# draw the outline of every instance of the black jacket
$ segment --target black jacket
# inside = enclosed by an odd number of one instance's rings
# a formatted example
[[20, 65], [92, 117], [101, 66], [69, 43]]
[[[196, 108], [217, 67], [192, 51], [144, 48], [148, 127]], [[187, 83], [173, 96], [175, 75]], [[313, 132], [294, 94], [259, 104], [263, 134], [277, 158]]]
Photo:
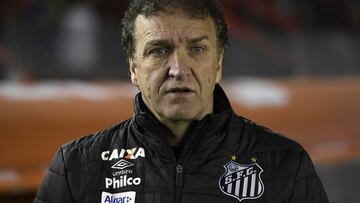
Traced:
[[221, 87], [217, 84], [214, 94], [214, 113], [206, 116], [201, 120], [193, 122], [186, 134], [187, 139], [177, 160], [172, 149], [166, 140], [165, 135], [171, 131], [154, 118], [144, 105], [139, 94], [135, 97], [135, 116], [117, 125], [99, 133], [81, 138], [62, 146], [56, 154], [48, 172], [37, 192], [34, 202], [63, 203], [100, 203], [169, 203], [173, 202], [196, 203], [216, 203], [257, 202], [280, 203], [290, 202], [307, 203], [323, 203], [328, 202], [326, 194], [313, 166], [312, 162], [305, 150], [297, 143], [256, 124], [242, 117], [235, 115]]

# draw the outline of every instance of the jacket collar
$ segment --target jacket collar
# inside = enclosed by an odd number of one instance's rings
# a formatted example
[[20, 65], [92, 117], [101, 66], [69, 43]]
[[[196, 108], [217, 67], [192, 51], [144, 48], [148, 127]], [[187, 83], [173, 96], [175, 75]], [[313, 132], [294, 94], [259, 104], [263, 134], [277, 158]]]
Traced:
[[[213, 151], [219, 144], [223, 138], [224, 132], [229, 124], [230, 116], [234, 113], [230, 105], [229, 101], [220, 85], [216, 84], [214, 92], [214, 110], [212, 114], [208, 114], [201, 121], [193, 121], [185, 135], [186, 139], [183, 150], [188, 150], [185, 148], [190, 148], [192, 143], [199, 144], [195, 151], [199, 152], [198, 155], [202, 155], [201, 159], [203, 159]], [[140, 132], [138, 134], [145, 145], [152, 148], [154, 152], [163, 149], [162, 145], [167, 143], [167, 139], [163, 139], [172, 133], [170, 129], [162, 123], [151, 113], [142, 100], [141, 93], [138, 93], [135, 98], [135, 111], [134, 122], [136, 130]], [[163, 160], [171, 160], [170, 154], [163, 151], [156, 154], [161, 154]]]

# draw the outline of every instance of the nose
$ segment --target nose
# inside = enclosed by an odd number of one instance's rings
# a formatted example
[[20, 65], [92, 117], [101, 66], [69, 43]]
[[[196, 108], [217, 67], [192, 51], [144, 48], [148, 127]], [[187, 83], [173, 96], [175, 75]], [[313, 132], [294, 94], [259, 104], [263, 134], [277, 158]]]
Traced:
[[189, 65], [189, 60], [186, 55], [187, 54], [180, 50], [179, 51], [175, 51], [171, 57], [169, 65], [169, 75], [171, 78], [175, 78], [177, 80], [181, 80], [188, 76], [190, 76], [191, 72], [191, 68]]

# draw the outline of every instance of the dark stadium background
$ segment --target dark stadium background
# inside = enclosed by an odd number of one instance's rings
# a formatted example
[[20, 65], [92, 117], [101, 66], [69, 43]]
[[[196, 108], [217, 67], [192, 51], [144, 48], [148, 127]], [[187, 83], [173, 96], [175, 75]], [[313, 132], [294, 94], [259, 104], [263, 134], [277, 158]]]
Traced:
[[[310, 153], [332, 203], [360, 203], [360, 106], [360, 1], [354, 0], [221, 0], [232, 42], [225, 55], [223, 85], [235, 110], [240, 114], [300, 142]], [[0, 202], [27, 202], [31, 201], [54, 153], [61, 144], [76, 138], [101, 130], [132, 115], [132, 99], [137, 90], [130, 84], [126, 60], [121, 49], [120, 34], [120, 22], [128, 1], [110, 0], [49, 0], [1, 0], [0, 5]]]

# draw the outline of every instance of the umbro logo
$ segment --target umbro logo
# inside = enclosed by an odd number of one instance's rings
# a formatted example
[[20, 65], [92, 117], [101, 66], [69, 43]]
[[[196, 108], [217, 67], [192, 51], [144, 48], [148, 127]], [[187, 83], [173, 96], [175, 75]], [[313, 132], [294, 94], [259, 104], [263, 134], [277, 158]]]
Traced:
[[111, 168], [115, 169], [119, 169], [122, 170], [129, 167], [134, 166], [134, 164], [130, 162], [123, 159], [121, 159], [121, 160], [114, 164]]

